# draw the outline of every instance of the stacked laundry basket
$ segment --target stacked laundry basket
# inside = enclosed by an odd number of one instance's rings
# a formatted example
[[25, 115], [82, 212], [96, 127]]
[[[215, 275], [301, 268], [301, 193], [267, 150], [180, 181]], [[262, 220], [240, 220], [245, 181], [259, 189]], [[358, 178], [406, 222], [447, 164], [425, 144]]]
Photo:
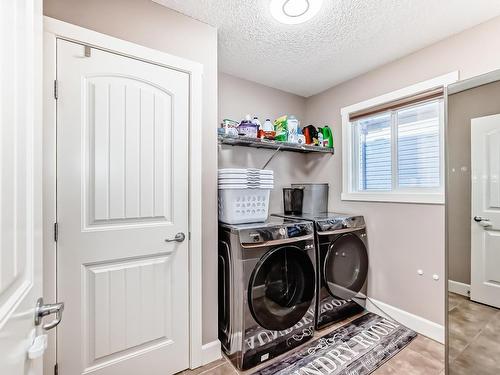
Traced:
[[220, 169], [218, 172], [218, 197], [219, 221], [228, 224], [238, 224], [260, 222], [264, 222], [268, 217], [268, 213], [270, 192], [274, 187], [274, 175], [272, 170], [250, 169]]

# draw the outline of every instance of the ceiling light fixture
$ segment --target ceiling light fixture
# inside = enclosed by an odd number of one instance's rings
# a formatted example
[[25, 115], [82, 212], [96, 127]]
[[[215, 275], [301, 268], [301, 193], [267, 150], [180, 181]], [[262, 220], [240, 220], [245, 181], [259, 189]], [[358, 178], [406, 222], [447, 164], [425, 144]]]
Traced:
[[318, 13], [322, 6], [323, 0], [270, 0], [270, 10], [273, 17], [278, 21], [285, 24], [299, 24], [307, 21], [313, 18]]

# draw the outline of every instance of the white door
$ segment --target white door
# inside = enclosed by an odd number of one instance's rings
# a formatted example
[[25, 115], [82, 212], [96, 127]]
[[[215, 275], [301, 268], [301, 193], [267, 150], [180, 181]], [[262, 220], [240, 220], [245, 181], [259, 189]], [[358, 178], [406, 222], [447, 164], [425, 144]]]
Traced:
[[1, 375], [42, 374], [40, 357], [43, 353], [43, 344], [37, 353], [32, 352], [32, 357], [39, 357], [30, 361], [27, 353], [33, 342], [35, 335], [43, 335], [43, 329], [34, 326], [34, 310], [37, 300], [42, 294], [41, 190], [41, 131], [42, 127], [41, 98], [41, 64], [42, 5], [40, 0], [0, 0], [0, 7], [0, 371]]
[[500, 115], [494, 115], [471, 120], [471, 155], [472, 177], [472, 217], [471, 223], [472, 227], [471, 248], [471, 296], [472, 300], [500, 308]]
[[58, 223], [57, 260], [57, 296], [66, 303], [64, 322], [58, 327], [57, 344], [58, 367], [60, 375], [94, 374], [99, 375], [171, 374], [189, 367], [188, 295], [188, 160], [189, 74], [139, 60], [59, 39], [57, 43], [57, 71], [58, 89], [57, 112], [57, 219]]

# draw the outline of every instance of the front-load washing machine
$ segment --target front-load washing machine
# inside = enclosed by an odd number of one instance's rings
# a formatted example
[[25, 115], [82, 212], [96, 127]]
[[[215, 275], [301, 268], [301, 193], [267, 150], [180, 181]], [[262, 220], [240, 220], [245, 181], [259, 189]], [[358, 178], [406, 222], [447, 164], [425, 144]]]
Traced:
[[296, 216], [289, 216], [281, 214], [275, 216], [314, 221], [316, 235], [318, 279], [316, 317], [316, 329], [321, 329], [350, 317], [363, 311], [366, 301], [368, 265], [368, 246], [365, 222], [363, 216], [332, 213], [322, 213], [318, 214], [304, 214]]
[[283, 353], [301, 344], [313, 337], [316, 300], [316, 266], [313, 222], [301, 221], [272, 217], [266, 223], [231, 225], [219, 224], [219, 254], [218, 258], [219, 276], [219, 337], [224, 351], [235, 366], [241, 369], [247, 369]]

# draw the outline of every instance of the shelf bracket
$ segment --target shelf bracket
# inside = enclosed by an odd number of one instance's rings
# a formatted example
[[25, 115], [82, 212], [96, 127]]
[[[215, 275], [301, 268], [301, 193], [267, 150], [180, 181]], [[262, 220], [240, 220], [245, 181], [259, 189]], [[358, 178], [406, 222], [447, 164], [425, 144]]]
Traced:
[[281, 144], [270, 157], [266, 162], [264, 165], [261, 169], [266, 169], [266, 168], [269, 164], [274, 158], [277, 155], [281, 148]]

